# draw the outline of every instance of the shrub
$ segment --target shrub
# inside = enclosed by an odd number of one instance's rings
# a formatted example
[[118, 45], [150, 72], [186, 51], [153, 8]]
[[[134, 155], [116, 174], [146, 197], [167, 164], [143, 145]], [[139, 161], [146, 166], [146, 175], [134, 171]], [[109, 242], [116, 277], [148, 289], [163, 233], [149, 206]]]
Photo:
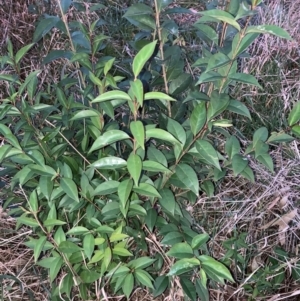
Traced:
[[[155, 1], [153, 7], [140, 3], [131, 5], [123, 16], [138, 29], [132, 46], [138, 51], [131, 64], [132, 79], [118, 72], [119, 57], [97, 55], [108, 46], [109, 37], [103, 34], [97, 20], [88, 25], [78, 22], [67, 23], [66, 14], [72, 1], [61, 1], [59, 5], [61, 16], [46, 16], [38, 23], [32, 43], [14, 53], [12, 44], [8, 41], [8, 55], [2, 58], [2, 63], [15, 68], [15, 75], [1, 75], [0, 79], [9, 82], [10, 94], [1, 106], [1, 118], [0, 131], [6, 141], [0, 150], [0, 160], [4, 174], [12, 176], [9, 197], [4, 204], [6, 208], [13, 203], [22, 202], [22, 206], [10, 211], [17, 216], [17, 226], [26, 225], [34, 230], [26, 245], [33, 250], [35, 263], [49, 270], [53, 301], [63, 295], [70, 299], [77, 288], [83, 301], [111, 293], [129, 297], [137, 286], [147, 287], [155, 298], [168, 289], [173, 294], [175, 285], [181, 287], [190, 300], [209, 300], [209, 283], [225, 284], [225, 280], [235, 282], [227, 266], [211, 256], [207, 245], [210, 234], [196, 230], [188, 206], [196, 203], [202, 193], [212, 197], [217, 183], [232, 173], [254, 182], [255, 176], [247, 161], [249, 155], [274, 173], [273, 161], [269, 153], [269, 144], [293, 141], [290, 131], [299, 136], [300, 104], [296, 103], [288, 118], [289, 127], [286, 132], [268, 134], [267, 128], [259, 128], [253, 134], [253, 140], [245, 149], [230, 129], [234, 126], [231, 118], [245, 118], [251, 123], [250, 111], [242, 102], [232, 98], [230, 92], [237, 83], [262, 87], [252, 75], [238, 72], [238, 59], [258, 36], [265, 33], [288, 39], [289, 35], [278, 27], [270, 25], [247, 26], [259, 1], [230, 1], [224, 10], [214, 9], [202, 11], [192, 33], [202, 41], [201, 56], [192, 64], [199, 76], [193, 77], [185, 68], [183, 48], [178, 45], [180, 38], [179, 29], [175, 22], [164, 17], [168, 14], [185, 13], [187, 9], [167, 7], [172, 1]], [[39, 70], [33, 71], [23, 81], [20, 72], [20, 62], [29, 49], [46, 37], [55, 26], [69, 41], [70, 49], [52, 51], [44, 58], [44, 65], [64, 57], [72, 67], [70, 72], [62, 71], [61, 80], [48, 86], [39, 86]], [[77, 10], [81, 9], [78, 3], [72, 3]]]

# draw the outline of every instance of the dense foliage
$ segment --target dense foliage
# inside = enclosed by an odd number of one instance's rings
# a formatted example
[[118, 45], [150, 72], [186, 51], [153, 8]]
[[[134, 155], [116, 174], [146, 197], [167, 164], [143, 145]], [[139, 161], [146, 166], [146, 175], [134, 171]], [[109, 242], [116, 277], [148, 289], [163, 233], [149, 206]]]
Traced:
[[[26, 245], [33, 250], [35, 262], [48, 270], [52, 284], [52, 300], [59, 300], [60, 294], [68, 301], [78, 289], [82, 300], [99, 299], [109, 293], [130, 297], [135, 287], [147, 287], [155, 298], [168, 290], [172, 293], [174, 286], [180, 287], [189, 299], [209, 301], [209, 286], [234, 281], [226, 259], [234, 254], [229, 252], [223, 260], [211, 257], [208, 243], [213, 237], [198, 227], [188, 209], [190, 204], [195, 204], [202, 194], [213, 197], [216, 184], [230, 174], [254, 182], [255, 176], [249, 164], [250, 157], [262, 164], [273, 173], [274, 168], [269, 149], [271, 144], [293, 141], [292, 135], [300, 135], [300, 103], [296, 104], [287, 118], [287, 131], [270, 133], [263, 127], [256, 130], [251, 143], [243, 148], [233, 130], [235, 118], [244, 118], [245, 122], [251, 122], [251, 115], [246, 105], [231, 96], [232, 87], [242, 84], [262, 86], [252, 75], [239, 72], [238, 60], [260, 34], [272, 34], [285, 39], [291, 38], [283, 29], [270, 25], [251, 26], [250, 21], [261, 1], [231, 0], [223, 10], [212, 8], [199, 12], [199, 18], [190, 30], [202, 43], [201, 53], [193, 65], [195, 77], [187, 71], [184, 50], [180, 43], [180, 32], [177, 24], [166, 16], [192, 12], [180, 7], [168, 8], [172, 1], [154, 0], [153, 6], [140, 3], [130, 5], [123, 17], [137, 29], [131, 45], [137, 53], [127, 64], [127, 71], [120, 67], [121, 57], [104, 55], [110, 37], [103, 34], [101, 20], [97, 20], [88, 25], [75, 21], [68, 23], [66, 16], [71, 4], [78, 12], [86, 8], [79, 3], [66, 0], [58, 2], [61, 16], [44, 15], [37, 25], [32, 43], [15, 52], [9, 40], [7, 45], [8, 55], [2, 58], [2, 64], [13, 66], [16, 75], [0, 75], [0, 79], [9, 82], [10, 97], [2, 101], [0, 131], [6, 142], [0, 149], [1, 172], [12, 177], [9, 196], [4, 205], [6, 209], [13, 203], [22, 202], [21, 206], [11, 211], [17, 218], [17, 224], [31, 227], [33, 231]], [[53, 28], [59, 30], [69, 42], [69, 49], [52, 50], [44, 59], [44, 65], [63, 58], [71, 68], [62, 68], [60, 81], [41, 87], [39, 79], [40, 70], [36, 70], [24, 79], [20, 71], [22, 59], [33, 46], [47, 38]], [[94, 5], [93, 10], [102, 9], [104, 5]]]

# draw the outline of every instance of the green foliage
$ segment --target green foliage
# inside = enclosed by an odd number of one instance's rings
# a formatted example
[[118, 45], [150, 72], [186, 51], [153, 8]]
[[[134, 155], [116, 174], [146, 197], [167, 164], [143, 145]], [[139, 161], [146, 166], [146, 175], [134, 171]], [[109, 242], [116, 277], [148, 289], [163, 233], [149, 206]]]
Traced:
[[[1, 103], [0, 132], [6, 143], [0, 150], [0, 162], [6, 174], [12, 176], [12, 190], [20, 188], [23, 194], [23, 203], [19, 210], [18, 226], [25, 225], [35, 229], [26, 246], [32, 249], [36, 263], [47, 269], [52, 283], [62, 271], [66, 274], [58, 288], [53, 290], [53, 299], [61, 294], [70, 299], [76, 287], [84, 301], [95, 297], [94, 282], [106, 290], [129, 298], [136, 287], [145, 286], [157, 297], [172, 286], [172, 281], [178, 280], [189, 300], [209, 300], [209, 284], [215, 282], [223, 285], [226, 281], [235, 282], [226, 264], [211, 257], [207, 247], [210, 235], [193, 230], [193, 218], [185, 206], [194, 203], [201, 193], [214, 195], [215, 185], [229, 173], [254, 181], [254, 174], [248, 163], [247, 154], [273, 172], [274, 168], [269, 152], [269, 143], [290, 142], [293, 138], [285, 132], [269, 134], [266, 128], [257, 129], [253, 134], [253, 142], [244, 151], [239, 141], [230, 131], [234, 114], [245, 116], [251, 121], [249, 110], [242, 102], [232, 98], [230, 94], [232, 85], [245, 84], [261, 87], [252, 75], [238, 72], [237, 59], [257, 37], [257, 33], [269, 33], [284, 38], [290, 38], [286, 32], [274, 26], [241, 27], [237, 20], [251, 17], [253, 12], [245, 1], [232, 1], [225, 11], [215, 9], [204, 11], [195, 25], [196, 32], [203, 41], [201, 58], [196, 60], [194, 67], [202, 72], [196, 80], [184, 71], [183, 50], [172, 43], [178, 33], [165, 17], [167, 5], [173, 1], [155, 1], [155, 8], [139, 3], [129, 7], [124, 17], [139, 30], [132, 45], [143, 44], [132, 61], [131, 79], [117, 73], [118, 58], [96, 55], [104, 46], [109, 37], [103, 35], [94, 22], [88, 28], [83, 24], [68, 24], [64, 16], [72, 1], [60, 1], [61, 17], [47, 16], [38, 23], [33, 39], [35, 43], [46, 37], [55, 26], [69, 39], [71, 49], [52, 51], [44, 60], [44, 65], [59, 58], [67, 59], [77, 69], [78, 79], [63, 71], [61, 81], [41, 91], [38, 87], [40, 70], [31, 73], [23, 82], [20, 76], [20, 61], [33, 44], [25, 46], [15, 54], [8, 40], [8, 64], [15, 68], [16, 75], [1, 75], [0, 79], [10, 83], [10, 96]], [[288, 116], [288, 123], [293, 133], [299, 135], [299, 102]], [[143, 75], [149, 75], [153, 91], [145, 91]], [[214, 138], [219, 134], [225, 146], [216, 145]], [[150, 33], [157, 34], [154, 41], [142, 40]], [[157, 256], [150, 257], [152, 244], [156, 244]], [[252, 9], [258, 2], [252, 1]], [[127, 89], [121, 84], [127, 81]], [[227, 31], [235, 34], [226, 36]]]

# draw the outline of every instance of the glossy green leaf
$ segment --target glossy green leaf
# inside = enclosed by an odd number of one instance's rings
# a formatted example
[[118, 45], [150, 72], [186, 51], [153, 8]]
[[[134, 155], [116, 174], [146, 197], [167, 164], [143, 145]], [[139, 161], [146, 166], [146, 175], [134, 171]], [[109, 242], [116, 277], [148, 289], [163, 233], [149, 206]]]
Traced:
[[214, 82], [220, 80], [221, 80], [225, 77], [224, 76], [217, 72], [213, 71], [208, 71], [210, 72], [201, 73], [201, 74], [197, 82], [196, 81], [196, 85], [203, 84], [201, 83]]
[[288, 117], [288, 124], [290, 127], [294, 125], [300, 121], [300, 101], [299, 101], [295, 104], [294, 104], [293, 108], [289, 114]]
[[107, 101], [112, 100], [120, 99], [129, 101], [131, 100], [130, 96], [126, 93], [122, 91], [114, 90], [113, 91], [109, 91], [102, 94], [97, 97], [93, 100], [92, 99], [92, 103], [103, 102]]
[[83, 110], [79, 112], [74, 115], [70, 120], [76, 120], [92, 117], [99, 117], [100, 115], [100, 113], [95, 110]]
[[135, 186], [138, 186], [140, 177], [141, 176], [142, 166], [142, 162], [141, 158], [137, 155], [133, 153], [131, 153], [127, 161], [127, 168], [129, 173], [133, 179], [134, 181]]
[[213, 91], [211, 95], [211, 98], [208, 106], [207, 113], [207, 119], [210, 120], [214, 117], [218, 116], [220, 114], [225, 111], [228, 106], [230, 101], [229, 96], [223, 93], [220, 94], [215, 91]]
[[153, 279], [149, 273], [141, 269], [136, 269], [134, 273], [135, 278], [143, 285], [152, 289], [154, 289], [153, 285], [152, 283]]
[[198, 249], [204, 244], [206, 244], [209, 239], [209, 235], [206, 233], [201, 233], [203, 234], [199, 234], [194, 237], [193, 237], [191, 245], [192, 249], [198, 250], [196, 249]]
[[231, 62], [230, 58], [226, 55], [220, 52], [217, 52], [217, 53], [211, 56], [208, 61], [206, 69], [206, 72], [216, 69], [220, 67], [222, 67], [230, 63]]
[[107, 195], [112, 194], [116, 192], [117, 192], [120, 182], [112, 180], [108, 180], [110, 181], [107, 181], [98, 185], [94, 191], [93, 195]]
[[120, 130], [109, 130], [102, 135], [96, 139], [89, 151], [89, 153], [104, 147], [113, 143], [127, 139], [131, 138], [129, 136], [129, 135], [124, 132]]
[[[201, 300], [202, 301], [210, 301], [209, 292], [206, 284], [204, 284], [198, 279], [196, 279], [196, 281], [195, 285], [196, 291]], [[202, 270], [201, 269], [200, 272], [203, 271], [203, 273], [206, 273]]]
[[166, 167], [168, 167], [167, 159], [166, 158], [164, 154], [159, 150], [153, 147], [149, 147], [147, 150], [147, 156], [149, 160], [155, 161], [161, 164]]
[[34, 247], [34, 259], [35, 263], [36, 263], [40, 255], [47, 240], [47, 237], [44, 235], [42, 235], [37, 241]]
[[200, 186], [203, 191], [205, 192], [208, 197], [213, 197], [214, 195], [215, 186], [214, 186], [213, 182], [209, 180], [205, 180]]
[[156, 260], [149, 257], [139, 257], [139, 258], [132, 260], [127, 264], [128, 267], [132, 269], [144, 269], [148, 267], [154, 263], [155, 261]]
[[69, 253], [73, 253], [81, 251], [81, 248], [77, 245], [74, 243], [70, 241], [62, 241], [59, 246], [59, 250], [63, 253], [67, 254]]
[[35, 212], [35, 213], [38, 212], [39, 205], [38, 200], [37, 193], [35, 189], [30, 195], [29, 200], [30, 211]]
[[218, 169], [221, 170], [221, 168], [219, 164], [219, 161], [217, 153], [213, 146], [207, 141], [205, 140], [201, 140], [201, 139], [196, 141], [196, 148], [202, 160], [206, 163], [214, 166]]
[[33, 37], [33, 42], [37, 42], [48, 33], [49, 33], [52, 28], [55, 27], [60, 20], [60, 18], [56, 16], [48, 16], [47, 18], [41, 19], [36, 28]]
[[300, 125], [294, 125], [291, 129], [292, 133], [297, 136], [299, 137], [300, 135]]
[[183, 73], [178, 76], [178, 77], [171, 81], [171, 83], [169, 86], [169, 93], [174, 96], [178, 95], [183, 92], [188, 88], [192, 81], [192, 79], [191, 75], [186, 73]]
[[142, 162], [142, 169], [147, 171], [154, 172], [171, 172], [165, 166], [157, 162], [151, 160], [147, 160]]
[[234, 74], [230, 74], [229, 77], [230, 80], [242, 83], [251, 85], [256, 86], [262, 89], [264, 89], [260, 85], [255, 77], [249, 74], [241, 73], [232, 73]]
[[161, 198], [160, 194], [158, 192], [155, 187], [147, 183], [140, 183], [139, 186], [135, 186], [133, 187], [133, 191], [139, 194], [146, 196], [152, 197], [156, 197]]
[[184, 277], [180, 277], [180, 283], [184, 292], [192, 301], [196, 301], [196, 292], [195, 285], [188, 279]]
[[198, 257], [201, 262], [201, 266], [209, 268], [212, 272], [223, 278], [232, 282], [235, 282], [230, 272], [226, 266], [220, 262], [209, 256], [205, 255], [202, 255]]
[[171, 118], [167, 118], [167, 131], [174, 136], [177, 140], [181, 142], [182, 145], [184, 145], [186, 141], [186, 133], [184, 129], [180, 123], [175, 120]]
[[160, 99], [162, 100], [171, 101], [175, 101], [177, 100], [164, 93], [160, 92], [149, 92], [144, 95], [144, 100]]
[[60, 6], [61, 8], [63, 13], [65, 14], [68, 10], [72, 2], [72, 0], [60, 0]]
[[66, 234], [69, 235], [79, 235], [86, 234], [90, 232], [89, 229], [85, 228], [87, 227], [79, 226], [75, 226], [69, 230]]
[[140, 121], [132, 121], [130, 124], [130, 129], [132, 134], [134, 138], [137, 142], [140, 147], [142, 147], [142, 149], [145, 149], [144, 142], [145, 144], [145, 132], [143, 123]]
[[230, 159], [232, 159], [235, 154], [239, 154], [240, 150], [240, 143], [238, 139], [234, 136], [230, 136], [226, 141], [225, 146], [225, 150]]
[[80, 278], [83, 282], [84, 283], [92, 283], [98, 280], [101, 276], [100, 274], [92, 270], [84, 270], [79, 274]]
[[141, 107], [143, 106], [144, 92], [143, 84], [141, 80], [137, 79], [133, 82], [134, 81], [130, 81], [130, 88], [128, 92], [129, 95], [131, 96], [132, 100], [137, 101], [138, 103]]
[[172, 246], [170, 250], [166, 253], [166, 255], [174, 257], [180, 259], [186, 258], [190, 258], [194, 257], [193, 251], [191, 247], [188, 243], [184, 242], [182, 243], [178, 243]]
[[197, 175], [193, 168], [190, 165], [181, 163], [176, 166], [176, 170], [175, 171], [177, 176], [181, 182], [185, 185], [186, 189], [188, 189], [198, 196], [199, 194], [199, 183]]
[[266, 127], [262, 127], [255, 131], [255, 132], [253, 136], [253, 148], [255, 149], [258, 142], [260, 141], [265, 142], [267, 140], [268, 136], [268, 131]]
[[127, 166], [127, 162], [124, 159], [117, 157], [112, 156], [110, 157], [101, 158], [89, 166], [92, 167], [100, 169], [104, 169], [113, 170], [122, 168]]
[[190, 118], [190, 124], [192, 133], [193, 133], [195, 137], [203, 127], [205, 125], [207, 116], [206, 103], [204, 102], [202, 102], [196, 106], [193, 111]]
[[292, 39], [290, 35], [282, 28], [275, 25], [259, 25], [255, 26], [249, 26], [246, 30], [246, 34], [251, 33], [256, 33], [271, 34], [276, 36], [282, 38], [290, 40]]
[[159, 199], [159, 203], [165, 212], [168, 212], [172, 214], [173, 217], [175, 213], [176, 203], [175, 198], [171, 190], [169, 189], [163, 189], [159, 191], [159, 192], [161, 196], [161, 199]]
[[248, 164], [248, 160], [241, 155], [239, 154], [235, 154], [232, 159], [232, 166], [234, 174], [234, 176], [236, 176], [242, 172], [246, 167]]
[[25, 46], [18, 50], [18, 51], [15, 56], [15, 61], [17, 65], [20, 61], [32, 47], [35, 43], [30, 43], [32, 44], [29, 44]]
[[275, 133], [277, 132], [272, 132], [270, 137], [268, 138], [267, 143], [279, 143], [286, 142], [288, 143], [293, 141], [294, 139], [295, 138], [283, 132]]
[[117, 255], [123, 257], [133, 256], [133, 254], [126, 249], [121, 247], [114, 247], [112, 251], [114, 255]]
[[95, 245], [95, 241], [94, 236], [90, 233], [89, 233], [85, 235], [83, 241], [83, 249], [85, 254], [89, 260], [90, 260], [94, 251]]
[[39, 225], [39, 224], [35, 219], [27, 217], [24, 215], [21, 216], [17, 218], [17, 223], [18, 225], [23, 224], [27, 226], [34, 227], [38, 227]]
[[252, 120], [251, 115], [248, 109], [244, 104], [239, 101], [232, 99], [231, 99], [228, 106], [227, 105], [227, 110], [240, 115], [245, 116], [251, 120]]
[[137, 54], [133, 60], [132, 67], [133, 73], [135, 77], [136, 78], [137, 78], [146, 63], [150, 58], [154, 52], [155, 48], [157, 44], [157, 40], [156, 40], [152, 42], [143, 47]]
[[128, 300], [133, 290], [134, 284], [134, 278], [132, 274], [131, 273], [129, 274], [125, 277], [124, 282], [122, 286], [122, 289], [124, 293]]
[[260, 155], [256, 158], [256, 159], [266, 167], [273, 173], [274, 171], [274, 166], [272, 158], [269, 154], [262, 154]]
[[60, 180], [60, 184], [63, 190], [69, 197], [77, 202], [79, 202], [78, 193], [77, 185], [75, 183], [72, 179], [66, 178], [61, 178]]
[[51, 181], [52, 177], [50, 176], [41, 176], [39, 182], [39, 186], [41, 190], [41, 191], [48, 201], [50, 200], [51, 194], [53, 190], [53, 184], [54, 186], [52, 179]]
[[174, 264], [172, 266], [168, 274], [166, 275], [171, 276], [180, 275], [188, 271], [192, 270], [200, 265], [200, 261], [198, 259], [194, 258], [185, 258], [178, 261]]
[[236, 28], [239, 32], [241, 28], [239, 24], [237, 23], [232, 15], [222, 10], [214, 9], [210, 9], [212, 10], [202, 11], [201, 10], [200, 14], [206, 16], [211, 17], [229, 24]]
[[255, 179], [254, 174], [252, 170], [248, 165], [241, 173], [240, 175], [249, 180], [250, 182], [255, 183]]
[[120, 202], [121, 208], [125, 209], [126, 207], [127, 202], [132, 190], [133, 186], [133, 182], [131, 179], [127, 179], [123, 181], [122, 181], [118, 187], [118, 195], [120, 199]]
[[180, 142], [172, 135], [166, 131], [161, 129], [155, 128], [151, 128], [146, 130], [146, 139], [153, 138], [163, 140], [173, 144], [180, 144]]
[[152, 208], [147, 210], [147, 216], [145, 218], [145, 222], [151, 233], [152, 232], [153, 232], [154, 227], [155, 227], [158, 216], [157, 211], [154, 209]]
[[167, 288], [170, 282], [168, 277], [164, 275], [160, 276], [159, 276], [155, 279], [154, 284], [153, 298], [155, 298], [161, 295]]
[[47, 227], [58, 226], [65, 225], [66, 223], [66, 222], [53, 218], [49, 218], [51, 219], [46, 219], [44, 222], [44, 226]]
[[179, 232], [177, 232], [173, 231], [175, 232], [170, 232], [166, 234], [161, 242], [161, 244], [166, 245], [170, 245], [172, 246], [183, 241], [183, 237], [181, 233]]

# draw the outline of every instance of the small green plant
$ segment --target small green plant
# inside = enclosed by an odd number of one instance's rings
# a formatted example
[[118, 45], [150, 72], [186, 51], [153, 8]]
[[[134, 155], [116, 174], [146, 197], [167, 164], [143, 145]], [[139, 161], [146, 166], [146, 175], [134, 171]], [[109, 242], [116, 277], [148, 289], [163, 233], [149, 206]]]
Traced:
[[[20, 215], [17, 219], [17, 226], [25, 225], [34, 229], [26, 245], [33, 250], [35, 262], [48, 270], [52, 287], [51, 300], [59, 300], [60, 296], [71, 300], [76, 289], [83, 300], [100, 299], [109, 293], [130, 297], [136, 287], [144, 286], [156, 297], [168, 290], [173, 294], [175, 285], [181, 286], [188, 299], [209, 301], [209, 282], [221, 284], [234, 280], [227, 266], [211, 256], [208, 244], [209, 234], [195, 231], [192, 217], [185, 206], [195, 203], [203, 191], [209, 196], [214, 195], [215, 184], [231, 172], [235, 176], [241, 176], [253, 182], [255, 178], [247, 157], [251, 156], [273, 172], [274, 168], [269, 151], [269, 144], [292, 141], [289, 131], [299, 135], [300, 103], [296, 104], [288, 118], [289, 129], [285, 132], [269, 134], [266, 128], [257, 129], [253, 134], [253, 140], [246, 149], [242, 148], [237, 137], [230, 132], [232, 114], [246, 117], [251, 122], [249, 110], [242, 102], [230, 97], [231, 86], [238, 84], [260, 85], [252, 75], [238, 72], [237, 59], [261, 33], [266, 33], [289, 39], [289, 35], [283, 30], [273, 25], [247, 26], [259, 1], [230, 1], [224, 10], [213, 9], [201, 12], [201, 16], [194, 26], [196, 34], [202, 41], [202, 55], [192, 66], [201, 73], [196, 79], [186, 72], [182, 49], [173, 43], [179, 34], [177, 23], [164, 18], [167, 14], [185, 12], [182, 8], [168, 9], [169, 1], [155, 1], [153, 7], [140, 3], [131, 5], [123, 16], [139, 29], [133, 45], [138, 52], [131, 63], [132, 80], [117, 74], [118, 58], [97, 55], [109, 42], [109, 38], [100, 31], [97, 20], [88, 26], [78, 22], [67, 23], [66, 14], [72, 1], [57, 1], [62, 16], [47, 16], [38, 23], [34, 36], [34, 43], [40, 42], [55, 26], [69, 39], [70, 50], [52, 50], [44, 60], [46, 64], [63, 57], [76, 68], [76, 73], [63, 73], [60, 81], [40, 90], [38, 75], [41, 71], [35, 70], [23, 81], [20, 76], [20, 60], [34, 44], [26, 46], [14, 54], [12, 45], [8, 41], [8, 54], [1, 62], [14, 68], [15, 75], [0, 75], [0, 79], [10, 82], [10, 96], [1, 103], [0, 131], [6, 142], [0, 149], [0, 161], [5, 173], [12, 176], [11, 187], [5, 206], [21, 201], [22, 205], [11, 213]], [[145, 92], [144, 80], [150, 81], [152, 91]], [[214, 140], [218, 135], [224, 143], [220, 145]], [[241, 28], [240, 21], [246, 18], [246, 25]], [[159, 50], [156, 59], [152, 59], [158, 46]]]

